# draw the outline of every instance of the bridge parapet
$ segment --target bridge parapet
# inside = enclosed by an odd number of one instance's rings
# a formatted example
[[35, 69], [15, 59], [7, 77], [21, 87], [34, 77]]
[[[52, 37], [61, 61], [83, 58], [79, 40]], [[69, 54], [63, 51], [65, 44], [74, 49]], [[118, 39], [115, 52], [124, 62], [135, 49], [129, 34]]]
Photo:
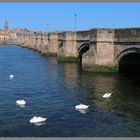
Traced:
[[140, 37], [131, 37], [127, 38], [114, 38], [114, 43], [135, 43], [140, 42]]
[[114, 30], [112, 29], [97, 29], [97, 42], [114, 42]]
[[88, 41], [90, 40], [90, 31], [78, 31], [77, 33], [76, 31], [76, 35], [77, 39], [76, 37], [77, 42], [89, 40]]

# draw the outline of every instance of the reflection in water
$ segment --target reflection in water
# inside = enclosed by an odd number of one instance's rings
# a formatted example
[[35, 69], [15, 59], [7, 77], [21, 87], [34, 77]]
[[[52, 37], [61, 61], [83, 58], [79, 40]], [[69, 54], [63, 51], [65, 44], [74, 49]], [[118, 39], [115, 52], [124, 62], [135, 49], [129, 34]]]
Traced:
[[[66, 85], [68, 86], [68, 89], [73, 89], [75, 92], [78, 87], [78, 93], [75, 94], [79, 96], [73, 97], [72, 93], [72, 100], [76, 100], [77, 103], [83, 103], [90, 104], [90, 108], [88, 112], [83, 111], [79, 111], [84, 114], [88, 113], [94, 116], [95, 117], [91, 119], [96, 119], [96, 123], [101, 127], [104, 127], [104, 129], [108, 128], [108, 131], [105, 131], [105, 133], [100, 133], [101, 129], [97, 127], [97, 130], [96, 134], [93, 132], [88, 131], [90, 136], [96, 135], [103, 136], [121, 136], [119, 135], [126, 136], [139, 136], [140, 130], [139, 124], [140, 124], [137, 120], [139, 118], [140, 114], [140, 105], [139, 107], [140, 101], [140, 93], [139, 95], [140, 89], [139, 87], [136, 83], [134, 86], [134, 79], [129, 78], [123, 75], [118, 74], [96, 73], [80, 73], [79, 75], [78, 68], [76, 67], [73, 75], [71, 70], [70, 72], [70, 67], [69, 68], [67, 63], [67, 67], [64, 67], [63, 72], [65, 73], [64, 80], [65, 81], [67, 81]], [[111, 97], [107, 99], [105, 99], [102, 97], [106, 92], [112, 93]], [[113, 127], [116, 132], [116, 134], [111, 131]], [[121, 132], [122, 128], [124, 132]], [[72, 65], [70, 66], [73, 68], [74, 68]]]
[[45, 124], [46, 124], [46, 122], [43, 122], [39, 123], [35, 123], [33, 124], [37, 126], [41, 126]]
[[90, 103], [95, 105], [102, 110], [106, 111], [110, 111], [110, 110], [113, 106], [112, 107], [113, 98], [111, 97], [107, 100], [108, 99], [103, 99], [102, 95], [103, 96], [106, 92], [111, 92], [112, 94], [112, 96], [116, 96], [117, 93], [115, 93], [116, 89], [116, 82], [115, 77], [114, 75], [104, 74], [89, 74], [89, 76], [86, 75], [88, 74], [82, 74], [81, 77], [81, 81], [85, 88], [87, 88], [88, 92], [88, 99]]
[[114, 103], [117, 104], [116, 108], [123, 111], [130, 113], [132, 113], [135, 117], [137, 117], [135, 116], [140, 117], [140, 103], [139, 105], [140, 98], [140, 85], [138, 81], [139, 77], [137, 74], [137, 77], [131, 75], [131, 76], [120, 74], [119, 75], [117, 81], [117, 91], [118, 95], [116, 100], [114, 100]]
[[88, 109], [75, 109], [84, 114], [88, 112]]
[[[130, 104], [127, 104], [130, 100], [131, 104], [135, 104], [135, 107], [138, 106], [138, 101], [139, 103], [140, 96], [139, 92], [140, 88], [137, 84], [134, 85], [132, 84], [134, 79], [130, 79], [123, 75], [113, 74], [89, 74], [87, 77], [87, 74], [82, 74], [81, 77], [81, 81], [84, 86], [88, 91], [88, 97], [87, 97], [90, 103], [94, 104], [104, 111], [109, 111], [113, 109], [114, 108], [121, 108], [121, 104], [122, 105], [127, 107]], [[108, 99], [103, 99], [102, 97], [105, 92], [111, 92], [112, 94], [110, 98]], [[136, 113], [139, 113], [140, 111], [136, 111]], [[126, 101], [126, 105], [125, 103]]]
[[[140, 89], [139, 85], [135, 84], [136, 85], [131, 84], [136, 80], [127, 77], [123, 75], [114, 74], [110, 75], [106, 74], [89, 74], [88, 77], [86, 73], [81, 76], [81, 81], [84, 86], [88, 91], [87, 100], [92, 104], [95, 109], [93, 109], [93, 115], [98, 114], [97, 112], [101, 112], [99, 114], [104, 116], [103, 119], [100, 115], [100, 121], [105, 119], [108, 122], [112, 123], [116, 120], [115, 124], [117, 125], [121, 125], [120, 130], [128, 131], [129, 135], [139, 135], [140, 129], [139, 125], [140, 125], [139, 120], [138, 122], [140, 115]], [[102, 98], [102, 95], [106, 92], [112, 92], [112, 96], [108, 99], [107, 100]], [[117, 133], [121, 133], [117, 130], [116, 135], [117, 137]], [[125, 130], [123, 127], [121, 126], [125, 126]], [[127, 136], [127, 133], [123, 135]], [[115, 135], [113, 134], [108, 134], [111, 135]], [[114, 127], [115, 130], [115, 126], [111, 126]]]
[[18, 106], [22, 108], [26, 107], [24, 106], [26, 105], [15, 104]]
[[77, 81], [78, 79], [78, 65], [71, 63], [73, 64], [66, 63], [65, 64], [61, 64], [63, 73], [64, 83], [67, 89], [73, 89], [77, 87], [78, 85]]

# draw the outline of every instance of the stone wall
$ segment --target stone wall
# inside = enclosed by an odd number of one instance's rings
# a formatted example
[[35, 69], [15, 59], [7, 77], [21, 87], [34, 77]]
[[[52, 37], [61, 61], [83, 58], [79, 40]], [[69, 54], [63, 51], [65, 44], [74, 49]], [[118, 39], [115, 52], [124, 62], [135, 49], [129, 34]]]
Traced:
[[77, 42], [80, 42], [78, 43], [83, 42], [87, 42], [85, 41], [89, 42], [90, 38], [90, 31], [80, 31], [76, 32], [76, 38]]
[[76, 60], [78, 56], [78, 51], [77, 46], [76, 33], [74, 32], [65, 32], [60, 34], [59, 35], [59, 41], [58, 46], [59, 44], [58, 55], [58, 60], [61, 60], [66, 61], [64, 60], [68, 61], [66, 60], [71, 61]]
[[83, 48], [88, 46], [81, 46], [84, 44], [89, 44], [89, 50], [86, 50], [87, 52], [82, 53], [82, 65], [84, 68], [89, 67], [96, 67], [94, 66], [103, 67], [113, 67], [117, 66], [117, 56], [122, 52], [128, 49], [133, 47], [138, 48], [140, 49], [140, 28], [129, 28], [127, 29], [92, 29], [87, 31], [69, 32], [71, 31], [65, 32], [60, 32], [44, 33], [40, 32], [23, 34], [17, 34], [17, 40], [14, 40], [15, 43], [27, 48], [32, 49], [46, 55], [53, 55], [58, 56], [58, 60], [73, 61], [78, 60], [79, 54], [82, 49], [83, 52]]
[[100, 29], [102, 30], [97, 30], [97, 44], [96, 59], [96, 64], [99, 65], [114, 65], [114, 30], [110, 29]]
[[[83, 68], [89, 67], [95, 65], [96, 61], [96, 57], [97, 47], [97, 41], [96, 43], [97, 37], [97, 30], [93, 29], [95, 30], [91, 30], [87, 32], [88, 34], [86, 37], [87, 40], [86, 43], [87, 41], [90, 42], [90, 48], [87, 52], [83, 54], [82, 59], [82, 64]], [[89, 37], [89, 41], [88, 39]]]
[[138, 37], [140, 40], [140, 28], [128, 28], [124, 29], [114, 29], [114, 36], [117, 42], [118, 41], [127, 41], [129, 42], [132, 41], [130, 42], [134, 41], [138, 41]]
[[77, 44], [76, 37], [76, 33], [72, 32], [67, 32], [65, 38], [66, 36], [65, 40], [66, 40], [65, 44], [65, 48], [64, 51], [65, 49], [64, 53], [66, 57], [77, 57]]
[[91, 30], [89, 34], [90, 34], [90, 48], [87, 52], [83, 54], [82, 61], [82, 63], [83, 69], [88, 70], [99, 71], [101, 66], [102, 68], [102, 70], [108, 70], [108, 68], [110, 68], [114, 67], [114, 35], [114, 30], [112, 29], [97, 29], [95, 30]]
[[124, 29], [115, 29], [114, 32], [114, 44], [115, 48], [114, 57], [116, 61], [117, 62], [115, 62], [117, 66], [119, 62], [118, 62], [120, 58], [118, 58], [119, 55], [126, 50], [134, 48], [138, 48], [139, 50], [140, 46], [140, 28], [128, 28]]
[[49, 55], [57, 56], [58, 48], [58, 34], [56, 33], [50, 33], [49, 36], [49, 40], [48, 47], [49, 45], [48, 50]]
[[20, 46], [25, 47], [39, 52], [43, 54], [47, 54], [48, 52], [48, 36], [47, 32], [46, 34], [38, 33], [34, 33], [36, 34], [17, 34], [17, 44], [22, 45]]
[[87, 52], [83, 54], [82, 59], [82, 64], [83, 68], [87, 69], [86, 68], [86, 67], [90, 67], [95, 65], [96, 63], [96, 47], [97, 47], [95, 43], [89, 50], [88, 52], [87, 50]]

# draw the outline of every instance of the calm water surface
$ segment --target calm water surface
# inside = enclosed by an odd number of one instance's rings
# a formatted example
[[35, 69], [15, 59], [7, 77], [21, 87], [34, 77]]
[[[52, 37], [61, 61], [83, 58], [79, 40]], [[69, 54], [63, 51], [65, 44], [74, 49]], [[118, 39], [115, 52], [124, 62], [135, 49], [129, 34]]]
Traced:
[[[129, 137], [134, 136], [139, 137], [140, 135], [140, 82], [137, 82], [125, 76], [118, 74], [102, 74], [84, 73], [80, 72], [77, 64], [67, 63], [57, 63], [57, 59], [54, 57], [45, 57], [33, 51], [14, 46], [10, 47], [1, 47], [0, 48], [0, 137], [76, 137]], [[34, 115], [38, 116], [47, 117], [47, 122], [39, 126], [30, 123], [29, 121]], [[91, 105], [85, 114], [75, 110], [75, 105], [80, 103]], [[15, 104], [17, 99], [23, 99], [27, 101], [26, 107], [20, 107]], [[101, 97], [106, 92], [112, 92], [112, 96], [108, 100]], [[13, 80], [9, 80], [9, 75], [14, 73], [15, 77]]]

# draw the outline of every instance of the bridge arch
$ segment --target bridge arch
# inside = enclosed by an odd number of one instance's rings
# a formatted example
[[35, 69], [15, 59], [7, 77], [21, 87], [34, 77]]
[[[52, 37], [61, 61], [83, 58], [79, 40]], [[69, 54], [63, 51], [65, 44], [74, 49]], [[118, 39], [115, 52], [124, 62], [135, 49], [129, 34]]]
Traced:
[[138, 73], [139, 72], [140, 74], [140, 48], [132, 47], [133, 48], [128, 48], [119, 53], [116, 58], [117, 60], [117, 65], [120, 72], [125, 73], [130, 73], [134, 72]]
[[80, 59], [80, 63], [82, 66], [82, 55], [89, 50], [90, 46], [90, 44], [88, 43], [83, 43], [83, 45], [82, 43], [78, 49], [78, 58]]
[[82, 57], [83, 54], [89, 50], [90, 46], [90, 44], [88, 43], [83, 43], [83, 45], [82, 43], [78, 49], [79, 57]]

